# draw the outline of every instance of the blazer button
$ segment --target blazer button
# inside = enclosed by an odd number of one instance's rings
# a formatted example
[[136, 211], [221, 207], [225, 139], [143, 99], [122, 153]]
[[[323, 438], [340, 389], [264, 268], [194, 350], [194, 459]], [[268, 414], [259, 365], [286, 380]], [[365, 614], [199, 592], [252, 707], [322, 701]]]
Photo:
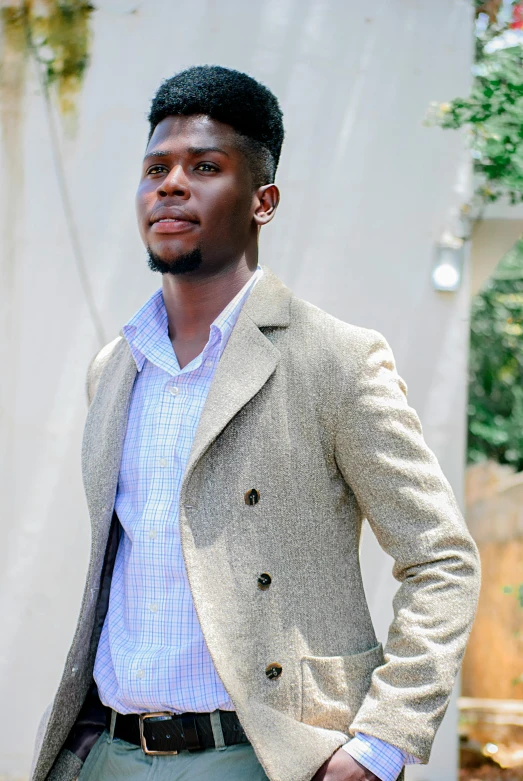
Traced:
[[253, 488], [245, 493], [244, 499], [246, 504], [250, 506], [254, 506], [259, 502], [260, 498], [260, 494], [258, 490]]
[[266, 676], [270, 679], [275, 679], [279, 677], [282, 673], [282, 665], [276, 662], [268, 665], [265, 671]]
[[267, 573], [262, 573], [257, 580], [258, 588], [262, 590], [267, 590], [270, 585], [272, 581], [271, 576]]

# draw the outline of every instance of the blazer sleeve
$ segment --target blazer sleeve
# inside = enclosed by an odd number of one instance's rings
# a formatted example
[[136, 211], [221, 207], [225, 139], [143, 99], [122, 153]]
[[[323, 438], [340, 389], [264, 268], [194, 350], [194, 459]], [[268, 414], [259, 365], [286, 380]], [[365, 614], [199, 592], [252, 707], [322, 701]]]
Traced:
[[369, 691], [350, 728], [351, 735], [359, 732], [380, 738], [427, 763], [437, 728], [445, 712], [475, 613], [480, 581], [478, 552], [462, 517], [451, 489], [434, 455], [424, 442], [419, 418], [406, 401], [406, 386], [397, 373], [390, 348], [379, 334], [367, 331], [367, 344], [356, 371], [352, 369], [342, 381], [342, 396], [336, 428], [336, 455], [338, 466], [355, 495], [381, 546], [394, 560], [393, 575], [401, 583], [393, 602], [394, 614], [385, 648], [385, 663], [374, 671]]

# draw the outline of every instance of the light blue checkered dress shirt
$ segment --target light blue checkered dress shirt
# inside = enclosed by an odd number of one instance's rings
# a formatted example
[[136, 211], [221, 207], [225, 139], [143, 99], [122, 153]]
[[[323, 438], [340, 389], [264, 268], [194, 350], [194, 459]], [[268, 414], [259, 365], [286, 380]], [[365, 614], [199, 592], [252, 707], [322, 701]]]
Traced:
[[[159, 711], [182, 712], [208, 712], [234, 709], [208, 652], [194, 607], [183, 558], [179, 534], [179, 497], [184, 473], [196, 430], [218, 363], [244, 303], [263, 271], [259, 269], [211, 325], [209, 340], [201, 354], [181, 370], [169, 338], [167, 315], [160, 289], [123, 328], [138, 370], [133, 389], [121, 462], [115, 506], [123, 531], [115, 562], [108, 611], [104, 624], [95, 661], [94, 675], [102, 702], [121, 714]], [[360, 734], [346, 744], [345, 749], [384, 781], [394, 781], [408, 758], [400, 750], [374, 738]]]

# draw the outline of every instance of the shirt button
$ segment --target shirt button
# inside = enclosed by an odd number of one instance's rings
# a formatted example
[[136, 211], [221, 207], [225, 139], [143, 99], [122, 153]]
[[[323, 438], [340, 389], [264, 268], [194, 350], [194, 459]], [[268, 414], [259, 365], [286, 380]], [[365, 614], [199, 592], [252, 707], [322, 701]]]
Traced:
[[145, 677], [145, 671], [142, 669], [141, 669], [136, 672], [136, 677], [140, 679]]
[[167, 465], [167, 459], [163, 458], [160, 458], [158, 462], [159, 466], [162, 467], [166, 467]]
[[149, 605], [150, 612], [157, 613], [159, 608], [157, 603], [153, 603]]
[[213, 366], [213, 361], [209, 359], [208, 359], [206, 360], [205, 361], [205, 366], [209, 368]]
[[178, 395], [179, 391], [179, 388], [176, 386], [169, 386], [169, 388], [168, 389], [171, 394], [171, 395], [175, 396]]
[[153, 540], [157, 538], [157, 534], [156, 530], [152, 529], [151, 528], [148, 535], [151, 540]]

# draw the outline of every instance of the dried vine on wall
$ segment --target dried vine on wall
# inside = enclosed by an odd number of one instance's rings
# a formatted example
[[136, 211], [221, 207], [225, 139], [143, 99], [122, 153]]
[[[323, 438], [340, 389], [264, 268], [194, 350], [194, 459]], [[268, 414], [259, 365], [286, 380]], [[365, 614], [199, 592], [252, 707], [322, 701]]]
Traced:
[[74, 112], [75, 98], [81, 86], [83, 77], [88, 66], [90, 38], [90, 16], [94, 8], [92, 4], [83, 0], [20, 0], [3, 6], [0, 11], [3, 43], [0, 64], [3, 72], [14, 59], [25, 60], [30, 53], [34, 56], [42, 72], [46, 89], [55, 88], [61, 111], [65, 114]]
[[69, 192], [51, 98], [54, 94], [62, 117], [68, 119], [69, 128], [76, 114], [76, 101], [89, 61], [90, 31], [90, 17], [95, 7], [84, 0], [3, 0], [4, 4], [0, 10], [0, 115], [3, 143], [6, 149], [6, 171], [10, 194], [8, 212], [5, 216], [4, 242], [8, 248], [9, 264], [5, 273], [0, 269], [0, 281], [9, 292], [8, 300], [15, 300], [13, 261], [16, 251], [15, 232], [16, 211], [23, 187], [17, 162], [20, 158], [22, 111], [27, 61], [31, 59], [36, 68], [46, 110], [49, 134], [57, 181], [72, 249], [89, 314], [100, 346], [106, 341], [103, 325], [96, 303], [89, 277]]

